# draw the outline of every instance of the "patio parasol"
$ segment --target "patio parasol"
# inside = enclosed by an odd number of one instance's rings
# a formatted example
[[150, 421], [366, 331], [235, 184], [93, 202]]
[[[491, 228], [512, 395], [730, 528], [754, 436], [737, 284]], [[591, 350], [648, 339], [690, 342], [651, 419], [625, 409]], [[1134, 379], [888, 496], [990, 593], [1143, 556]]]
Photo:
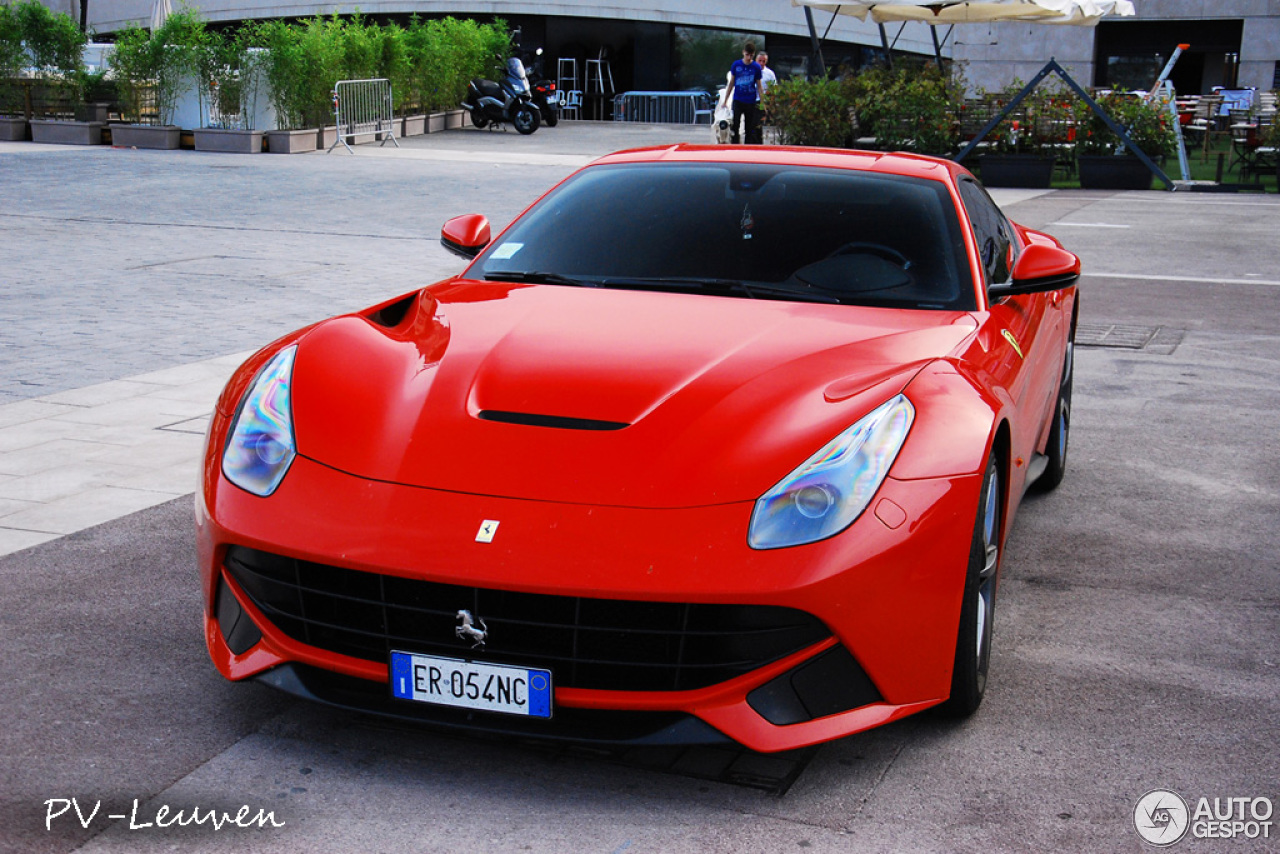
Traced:
[[876, 0], [872, 2], [832, 3], [819, 0], [792, 0], [792, 6], [805, 6], [835, 13], [851, 15], [861, 20], [871, 19], [877, 23], [920, 21], [934, 26], [967, 23], [1018, 21], [1052, 24], [1093, 25], [1102, 17], [1109, 15], [1130, 16], [1135, 13], [1131, 0]]
[[[869, 17], [879, 25], [886, 54], [891, 50], [883, 25], [892, 22], [922, 22], [934, 27], [967, 23], [1023, 22], [1042, 24], [1093, 26], [1103, 17], [1111, 15], [1123, 17], [1136, 14], [1131, 0], [861, 0], [849, 3], [832, 3], [821, 0], [791, 0], [793, 6], [804, 7], [813, 36], [811, 10], [818, 9], [837, 14], [850, 15], [864, 21]], [[936, 57], [941, 65], [941, 44], [934, 28], [933, 35]]]
[[[886, 54], [892, 55], [884, 27], [885, 22], [904, 22], [919, 21], [931, 25], [936, 56], [941, 66], [941, 45], [936, 34], [936, 26], [969, 23], [1021, 22], [1037, 24], [1092, 26], [1108, 15], [1126, 17], [1135, 15], [1133, 3], [1128, 0], [878, 0], [843, 3], [832, 3], [819, 0], [790, 0], [793, 6], [804, 8], [816, 50], [819, 44], [813, 24], [812, 9], [821, 9], [834, 14], [847, 14], [864, 21], [869, 17], [879, 25]], [[1101, 109], [1055, 60], [1051, 59], [1045, 67], [955, 158], [959, 162], [1050, 73], [1057, 73], [1120, 138], [1147, 167], [1172, 190], [1174, 184], [1153, 161], [1133, 143], [1126, 131]]]
[[151, 16], [151, 30], [153, 32], [161, 28], [167, 19], [172, 13], [172, 9], [171, 0], [154, 0]]

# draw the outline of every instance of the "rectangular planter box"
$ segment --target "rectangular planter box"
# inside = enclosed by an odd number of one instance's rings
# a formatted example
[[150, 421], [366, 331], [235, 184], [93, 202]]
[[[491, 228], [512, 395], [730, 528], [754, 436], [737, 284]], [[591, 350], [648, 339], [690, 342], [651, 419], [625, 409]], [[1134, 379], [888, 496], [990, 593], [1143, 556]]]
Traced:
[[981, 156], [978, 160], [982, 183], [988, 187], [1009, 188], [1013, 187], [1047, 189], [1051, 186], [1053, 171], [1055, 163], [1054, 158], [1028, 154], [990, 154]]
[[459, 109], [445, 112], [445, 123], [446, 129], [460, 129], [465, 127], [469, 124], [468, 117], [468, 113], [464, 110]]
[[319, 139], [317, 132], [313, 129], [304, 129], [300, 130], [275, 130], [266, 132], [268, 151], [275, 154], [291, 154], [316, 152]]
[[328, 126], [317, 129], [317, 145], [319, 149], [327, 151], [337, 143], [337, 126]]
[[346, 141], [348, 145], [353, 146], [365, 144], [377, 141], [380, 141], [380, 137], [373, 133], [360, 133], [353, 136], [347, 137]]
[[261, 153], [263, 131], [251, 131], [208, 128], [198, 128], [194, 132], [196, 151], [250, 154]]
[[1077, 159], [1078, 172], [1082, 189], [1091, 189], [1150, 190], [1155, 176], [1136, 156], [1127, 155], [1080, 155]]
[[175, 125], [156, 126], [121, 124], [112, 124], [110, 128], [113, 146], [143, 149], [176, 150], [180, 147], [181, 135], [181, 128]]
[[84, 145], [102, 145], [102, 133], [106, 126], [106, 122], [85, 122], [39, 119], [32, 119], [30, 125], [33, 141], [38, 143]]
[[23, 141], [27, 140], [28, 122], [24, 117], [16, 117], [0, 116], [0, 141]]
[[404, 117], [402, 136], [408, 136], [421, 135], [426, 133], [426, 115], [416, 115]]
[[426, 118], [426, 133], [433, 133], [440, 132], [446, 129], [446, 113], [431, 113]]
[[104, 122], [109, 121], [110, 103], [105, 103], [96, 102], [82, 104], [75, 107], [75, 116], [77, 121]]

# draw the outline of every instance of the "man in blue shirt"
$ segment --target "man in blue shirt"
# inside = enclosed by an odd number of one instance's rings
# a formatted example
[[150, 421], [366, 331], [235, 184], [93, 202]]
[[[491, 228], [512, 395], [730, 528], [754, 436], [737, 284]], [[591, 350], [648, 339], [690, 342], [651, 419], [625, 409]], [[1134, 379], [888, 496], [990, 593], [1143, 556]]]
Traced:
[[759, 107], [763, 94], [761, 66], [755, 62], [756, 50], [753, 42], [746, 42], [743, 51], [743, 58], [734, 62], [730, 69], [726, 94], [732, 92], [733, 117], [731, 137], [731, 144], [738, 144], [740, 122], [745, 118], [746, 125], [745, 140], [746, 144], [762, 144], [763, 140]]

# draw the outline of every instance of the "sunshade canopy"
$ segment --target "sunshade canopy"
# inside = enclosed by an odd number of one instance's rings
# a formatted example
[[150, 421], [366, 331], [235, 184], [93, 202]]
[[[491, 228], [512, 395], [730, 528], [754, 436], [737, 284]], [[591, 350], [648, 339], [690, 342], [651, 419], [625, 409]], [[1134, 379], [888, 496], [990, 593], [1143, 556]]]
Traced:
[[792, 0], [793, 6], [806, 6], [834, 13], [851, 15], [865, 21], [869, 17], [877, 23], [918, 21], [934, 25], [987, 22], [1018, 21], [1049, 24], [1092, 25], [1105, 15], [1132, 16], [1135, 12], [1130, 0], [878, 0], [874, 2], [831, 3], [812, 0]]

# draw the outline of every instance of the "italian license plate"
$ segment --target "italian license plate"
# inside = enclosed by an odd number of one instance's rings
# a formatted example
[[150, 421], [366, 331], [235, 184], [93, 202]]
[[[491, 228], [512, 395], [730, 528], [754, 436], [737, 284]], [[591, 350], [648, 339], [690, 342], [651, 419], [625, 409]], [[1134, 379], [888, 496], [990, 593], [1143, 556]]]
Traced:
[[552, 684], [550, 671], [492, 664], [397, 651], [391, 653], [390, 675], [393, 696], [406, 700], [469, 709], [543, 718], [551, 718]]

